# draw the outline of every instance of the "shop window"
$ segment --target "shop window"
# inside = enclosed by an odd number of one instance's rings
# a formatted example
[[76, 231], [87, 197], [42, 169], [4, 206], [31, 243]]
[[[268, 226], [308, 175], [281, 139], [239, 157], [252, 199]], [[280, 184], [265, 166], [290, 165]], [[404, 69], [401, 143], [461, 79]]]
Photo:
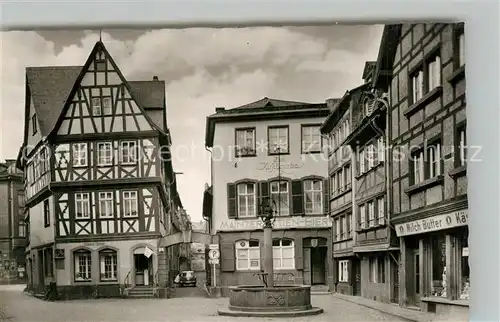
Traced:
[[463, 234], [462, 238], [461, 263], [461, 276], [460, 299], [465, 300], [469, 300], [470, 284], [470, 275], [469, 258], [468, 235], [468, 231]]
[[273, 264], [275, 269], [294, 269], [295, 267], [294, 245], [293, 240], [287, 239], [274, 239], [273, 242]]
[[431, 243], [432, 251], [432, 268], [431, 291], [431, 295], [439, 297], [447, 297], [446, 288], [446, 239], [444, 235], [437, 235], [432, 237]]

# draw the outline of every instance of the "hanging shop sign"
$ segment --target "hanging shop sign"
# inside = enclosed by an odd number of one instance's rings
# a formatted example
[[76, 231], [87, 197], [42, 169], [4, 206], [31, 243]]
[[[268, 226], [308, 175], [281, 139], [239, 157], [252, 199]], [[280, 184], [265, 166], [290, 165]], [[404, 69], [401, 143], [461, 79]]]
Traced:
[[452, 213], [440, 215], [435, 216], [409, 222], [395, 225], [396, 233], [398, 237], [418, 234], [436, 231], [458, 227], [468, 225], [468, 210], [457, 211]]

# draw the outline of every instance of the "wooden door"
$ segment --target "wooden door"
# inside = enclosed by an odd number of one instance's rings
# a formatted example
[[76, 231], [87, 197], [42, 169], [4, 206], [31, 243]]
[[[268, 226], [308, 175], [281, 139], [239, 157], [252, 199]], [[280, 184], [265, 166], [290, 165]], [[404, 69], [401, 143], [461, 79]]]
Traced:
[[413, 253], [413, 274], [414, 276], [413, 280], [414, 286], [413, 284], [414, 294], [414, 304], [418, 306], [420, 303], [421, 294], [420, 285], [421, 274], [420, 269], [420, 256], [419, 249], [415, 249]]
[[311, 258], [312, 284], [314, 285], [321, 284], [325, 284], [325, 263], [326, 247], [317, 247], [312, 249], [311, 250]]
[[304, 285], [311, 285], [311, 248], [303, 248], [303, 277]]

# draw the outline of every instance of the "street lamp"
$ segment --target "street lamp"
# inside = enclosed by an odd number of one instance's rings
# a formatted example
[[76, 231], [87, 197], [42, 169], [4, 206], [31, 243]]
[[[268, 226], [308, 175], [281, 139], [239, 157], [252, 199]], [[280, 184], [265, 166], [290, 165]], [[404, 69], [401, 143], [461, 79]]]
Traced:
[[272, 230], [275, 219], [276, 207], [276, 203], [268, 197], [264, 197], [262, 201], [259, 208], [259, 217], [263, 223], [264, 236], [263, 241], [264, 245], [263, 249], [264, 249], [263, 263], [264, 269], [264, 280], [267, 287], [273, 287], [274, 285], [273, 253], [272, 236]]

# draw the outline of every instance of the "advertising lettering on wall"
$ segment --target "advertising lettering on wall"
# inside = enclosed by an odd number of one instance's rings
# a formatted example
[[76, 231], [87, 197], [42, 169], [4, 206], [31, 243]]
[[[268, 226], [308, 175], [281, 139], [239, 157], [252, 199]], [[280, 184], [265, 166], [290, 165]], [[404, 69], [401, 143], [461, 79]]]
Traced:
[[[323, 217], [299, 217], [277, 218], [273, 225], [273, 229], [307, 228], [329, 228], [333, 225], [331, 219], [328, 215]], [[262, 221], [259, 219], [230, 219], [225, 221], [221, 222], [219, 229], [220, 231], [249, 230], [262, 229], [263, 225]]]
[[292, 174], [294, 170], [302, 168], [304, 166], [304, 162], [296, 163], [290, 161], [286, 161], [282, 158], [278, 157], [273, 157], [272, 161], [268, 161], [262, 162], [257, 166], [256, 170], [261, 171], [265, 171], [269, 173], [273, 173], [278, 174], [279, 170], [283, 174]]
[[430, 232], [468, 225], [468, 210], [463, 210], [447, 214], [439, 215], [431, 217], [400, 224], [395, 225], [396, 233], [398, 237]]

